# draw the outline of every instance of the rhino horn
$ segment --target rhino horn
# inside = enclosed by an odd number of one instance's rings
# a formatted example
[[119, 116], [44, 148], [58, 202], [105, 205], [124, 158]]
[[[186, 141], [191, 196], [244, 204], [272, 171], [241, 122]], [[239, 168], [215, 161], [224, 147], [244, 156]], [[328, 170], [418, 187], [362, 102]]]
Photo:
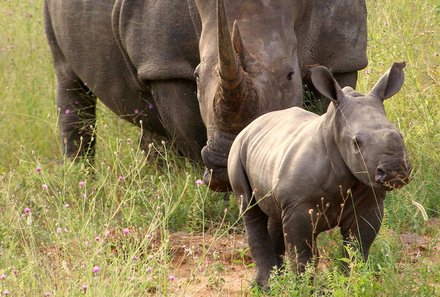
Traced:
[[239, 31], [238, 21], [234, 21], [232, 35], [232, 40], [235, 51], [239, 54], [241, 64], [243, 65], [243, 61], [244, 63], [246, 59], [246, 57], [248, 54], [244, 46], [243, 41], [241, 37], [240, 30]]
[[228, 26], [228, 22], [224, 5], [223, 0], [218, 0], [217, 14], [218, 16], [218, 40], [219, 62], [219, 70], [220, 76], [222, 80], [222, 84], [223, 88], [230, 89], [236, 89], [241, 82], [241, 70], [239, 62], [237, 59], [237, 55], [232, 43], [230, 32]]

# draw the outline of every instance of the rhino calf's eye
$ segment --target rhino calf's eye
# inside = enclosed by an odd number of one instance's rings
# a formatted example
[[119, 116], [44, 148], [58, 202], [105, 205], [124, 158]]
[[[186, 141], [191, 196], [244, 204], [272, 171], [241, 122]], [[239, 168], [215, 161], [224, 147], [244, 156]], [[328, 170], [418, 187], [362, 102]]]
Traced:
[[288, 81], [289, 80], [292, 80], [294, 73], [294, 71], [290, 71], [287, 76]]

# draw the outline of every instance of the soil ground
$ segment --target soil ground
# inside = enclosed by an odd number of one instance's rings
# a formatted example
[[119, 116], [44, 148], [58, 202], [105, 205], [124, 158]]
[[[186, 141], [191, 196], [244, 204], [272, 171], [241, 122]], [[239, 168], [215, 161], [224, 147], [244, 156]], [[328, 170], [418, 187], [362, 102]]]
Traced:
[[[174, 270], [175, 281], [173, 282], [171, 290], [174, 296], [248, 296], [251, 283], [255, 272], [255, 268], [248, 247], [246, 236], [242, 234], [215, 236], [208, 234], [191, 234], [179, 232], [170, 235], [170, 244], [173, 257], [172, 263]], [[440, 239], [413, 233], [403, 233], [395, 236], [399, 238], [404, 256], [401, 263], [411, 261], [415, 265], [426, 257], [435, 263], [439, 261], [438, 256], [440, 249]], [[324, 258], [319, 265], [318, 271], [327, 265], [325, 248], [320, 255]], [[428, 224], [435, 228], [440, 227], [440, 220], [429, 220]]]
[[248, 289], [253, 278], [255, 268], [248, 249], [247, 240], [245, 234], [235, 235], [226, 235], [219, 237], [207, 234], [201, 235], [188, 234], [179, 232], [172, 234], [170, 239], [171, 249], [174, 255], [173, 262], [174, 271], [176, 279], [173, 284], [172, 290], [176, 296], [245, 296]]

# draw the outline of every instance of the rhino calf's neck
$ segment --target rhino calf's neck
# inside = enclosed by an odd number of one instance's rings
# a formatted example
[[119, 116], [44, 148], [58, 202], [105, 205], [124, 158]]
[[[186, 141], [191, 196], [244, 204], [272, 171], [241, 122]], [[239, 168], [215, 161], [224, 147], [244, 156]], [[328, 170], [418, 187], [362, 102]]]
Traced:
[[346, 246], [357, 239], [363, 258], [367, 259], [370, 246], [378, 233], [383, 215], [383, 203], [386, 192], [401, 187], [408, 183], [411, 166], [408, 161], [402, 137], [396, 127], [386, 119], [383, 101], [399, 91], [404, 81], [404, 63], [394, 63], [392, 67], [377, 83], [368, 95], [362, 95], [349, 87], [341, 88], [327, 69], [321, 66], [311, 69], [311, 78], [316, 89], [324, 96], [332, 101], [325, 115], [319, 116], [296, 107], [266, 114], [256, 119], [239, 134], [232, 145], [228, 161], [228, 173], [232, 188], [240, 203], [252, 255], [257, 267], [256, 283], [266, 287], [272, 268], [281, 266], [285, 251], [300, 272], [313, 257], [317, 256], [316, 239], [319, 233], [339, 226]]

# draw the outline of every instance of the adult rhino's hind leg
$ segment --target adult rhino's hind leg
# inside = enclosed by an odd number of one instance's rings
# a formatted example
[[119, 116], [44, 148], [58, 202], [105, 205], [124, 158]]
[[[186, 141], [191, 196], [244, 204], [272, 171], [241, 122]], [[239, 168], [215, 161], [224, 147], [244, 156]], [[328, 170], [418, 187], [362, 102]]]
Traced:
[[201, 161], [201, 150], [206, 142], [206, 130], [204, 126], [200, 115], [199, 106], [197, 99], [195, 83], [189, 80], [181, 79], [169, 80], [149, 81], [150, 90], [154, 98], [162, 123], [166, 130], [169, 136], [176, 145], [181, 154], [193, 160]]
[[95, 141], [94, 138], [96, 115], [95, 117], [96, 103], [96, 97], [90, 92], [85, 83], [80, 80], [71, 68], [58, 45], [58, 42], [53, 30], [50, 14], [47, 7], [48, 3], [45, 1], [44, 9], [45, 17], [45, 28], [48, 41], [51, 51], [55, 70], [57, 78], [57, 105], [59, 109], [59, 124], [61, 132], [64, 154], [69, 157], [83, 156], [87, 155], [89, 158], [93, 158]]
[[87, 87], [78, 79], [66, 78], [58, 78], [57, 104], [59, 109], [59, 123], [63, 145], [64, 154], [69, 158], [82, 157], [86, 156], [90, 158], [94, 157], [95, 138], [94, 136], [96, 124], [96, 97], [88, 91]]

